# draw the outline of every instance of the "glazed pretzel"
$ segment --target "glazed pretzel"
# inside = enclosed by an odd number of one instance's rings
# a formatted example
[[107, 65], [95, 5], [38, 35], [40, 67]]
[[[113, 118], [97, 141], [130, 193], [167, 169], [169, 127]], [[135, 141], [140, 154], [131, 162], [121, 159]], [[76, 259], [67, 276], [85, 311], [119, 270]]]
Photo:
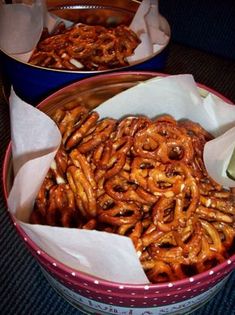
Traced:
[[120, 67], [128, 65], [127, 57], [131, 56], [134, 52], [135, 48], [139, 45], [140, 41], [136, 34], [131, 29], [126, 26], [122, 25], [112, 28], [107, 28], [99, 25], [93, 26], [82, 24], [76, 24], [67, 29], [65, 27], [61, 22], [56, 28], [51, 35], [44, 33], [30, 58], [29, 63], [35, 65], [49, 68], [71, 70], [102, 70]]
[[[68, 107], [56, 110], [53, 116], [62, 134], [62, 142], [35, 201], [35, 206], [31, 216], [31, 223], [90, 229], [123, 235], [131, 238], [143, 267], [150, 281], [154, 283], [177, 280], [205, 271], [228, 258], [234, 250], [235, 228], [234, 222], [235, 214], [234, 197], [233, 192], [224, 189], [209, 176], [203, 162], [203, 150], [205, 143], [212, 138], [199, 124], [188, 121], [178, 122], [170, 115], [163, 115], [152, 120], [144, 116], [128, 116], [118, 121], [110, 118], [100, 120], [97, 112], [90, 112], [82, 106]], [[87, 28], [87, 35], [92, 30]]]
[[82, 169], [77, 167], [73, 165], [72, 165], [68, 167], [67, 172], [67, 176], [69, 184], [75, 196], [77, 205], [80, 211], [84, 216], [85, 217], [91, 218], [96, 216], [96, 192], [93, 188], [91, 183], [86, 177], [86, 175]]

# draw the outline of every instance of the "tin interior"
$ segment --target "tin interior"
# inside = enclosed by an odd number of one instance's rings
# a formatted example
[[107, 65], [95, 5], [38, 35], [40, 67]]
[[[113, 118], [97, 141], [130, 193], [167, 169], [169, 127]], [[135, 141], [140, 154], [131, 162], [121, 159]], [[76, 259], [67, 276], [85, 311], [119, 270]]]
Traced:
[[105, 26], [115, 26], [121, 24], [129, 25], [141, 1], [129, 0], [124, 0], [106, 1], [108, 0], [100, 1], [89, 0], [87, 1], [68, 1], [53, 1], [47, 1], [48, 11], [64, 19], [74, 22], [79, 23], [77, 22], [93, 25], [97, 24]]
[[62, 107], [71, 108], [78, 104], [80, 104], [86, 107], [91, 110], [98, 106], [103, 102], [121, 92], [137, 84], [142, 81], [144, 81], [157, 75], [156, 73], [144, 72], [121, 72], [117, 74], [111, 73], [113, 74], [102, 75], [83, 80], [82, 82], [77, 82], [66, 87], [62, 89], [50, 96], [45, 100], [40, 103], [38, 107], [50, 116], [52, 115], [55, 110]]

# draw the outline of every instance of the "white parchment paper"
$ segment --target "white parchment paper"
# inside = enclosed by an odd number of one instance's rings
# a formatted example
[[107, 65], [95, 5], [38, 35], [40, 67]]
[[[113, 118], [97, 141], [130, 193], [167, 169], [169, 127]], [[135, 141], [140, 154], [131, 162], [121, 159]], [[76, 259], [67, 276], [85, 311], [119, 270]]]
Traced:
[[169, 41], [170, 35], [170, 31], [168, 26], [162, 16], [160, 15], [158, 5], [158, 0], [143, 0], [140, 5], [129, 27], [140, 37], [141, 42], [135, 50], [134, 55], [127, 58], [129, 63], [144, 59], [162, 50], [166, 45]]
[[[43, 28], [44, 27], [48, 27], [49, 32], [62, 20], [65, 22], [66, 26], [71, 26], [73, 22], [67, 21], [47, 12], [46, 5], [44, 0], [34, 0], [33, 4], [21, 3], [6, 4], [0, 3], [0, 48], [11, 56], [23, 62], [27, 62], [29, 59], [40, 38]], [[140, 61], [163, 49], [168, 44], [170, 36], [170, 30], [167, 21], [159, 14], [158, 7], [158, 0], [143, 0], [138, 9], [131, 23], [130, 28], [138, 34], [142, 42], [137, 48], [132, 56], [127, 60], [131, 63]]]
[[[37, 192], [54, 157], [56, 150], [60, 143], [60, 136], [57, 128], [52, 120], [40, 111], [20, 100], [12, 91], [10, 103], [13, 148], [15, 167], [17, 173], [14, 182], [8, 201], [9, 210], [16, 218], [18, 222], [29, 236], [40, 248], [59, 261], [77, 270], [81, 270], [98, 277], [108, 280], [126, 283], [147, 283], [148, 281], [141, 266], [133, 245], [129, 238], [102, 232], [35, 225], [28, 224], [27, 221]], [[160, 78], [155, 78], [139, 84], [117, 95], [103, 103], [96, 109], [101, 117], [107, 117], [120, 118], [127, 115], [142, 114], [152, 117], [166, 113], [170, 114], [177, 119], [188, 118], [200, 123], [206, 129], [218, 137], [214, 140], [209, 142], [204, 152], [205, 164], [210, 166], [208, 170], [211, 176], [221, 183], [227, 186], [235, 187], [235, 182], [224, 177], [224, 166], [229, 158], [230, 149], [235, 146], [235, 106], [226, 103], [210, 93], [203, 99], [200, 95], [192, 75], [177, 75]], [[218, 150], [224, 154], [217, 154]]]
[[42, 32], [44, 22], [43, 19], [43, 8], [41, 4], [37, 3], [29, 5], [18, 3], [10, 5], [0, 3], [0, 46], [2, 49], [10, 54], [23, 53], [30, 52], [38, 41]]

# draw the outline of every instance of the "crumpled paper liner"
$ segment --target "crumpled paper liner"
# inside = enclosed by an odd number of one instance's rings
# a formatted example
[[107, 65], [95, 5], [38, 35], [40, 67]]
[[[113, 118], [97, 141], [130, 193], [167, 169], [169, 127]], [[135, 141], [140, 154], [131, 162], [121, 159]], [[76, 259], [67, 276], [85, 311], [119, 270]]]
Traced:
[[27, 62], [32, 52], [40, 38], [42, 31], [44, 26], [48, 27], [49, 33], [54, 28], [57, 22], [57, 18], [51, 14], [48, 13], [46, 9], [46, 3], [42, 0], [34, 0], [32, 4], [26, 3], [24, 1], [11, 4], [6, 4], [0, 3], [0, 48], [11, 56], [16, 58], [22, 61]]
[[[104, 279], [117, 282], [140, 284], [147, 283], [148, 281], [141, 266], [133, 245], [129, 238], [104, 232], [92, 231], [86, 231], [78, 229], [33, 225], [26, 223], [30, 214], [36, 194], [53, 159], [60, 142], [60, 136], [57, 128], [52, 120], [40, 111], [20, 100], [12, 91], [10, 102], [13, 150], [13, 159], [16, 175], [14, 183], [8, 199], [9, 211], [15, 216], [18, 223], [39, 247], [57, 260], [73, 268]], [[225, 177], [224, 170], [229, 159], [230, 148], [235, 146], [235, 106], [229, 104], [210, 93], [203, 99], [200, 95], [192, 75], [177, 75], [161, 78], [157, 77], [141, 83], [111, 98], [95, 109], [102, 117], [112, 117], [118, 119], [126, 115], [143, 114], [152, 117], [162, 114], [170, 114], [177, 119], [187, 118], [200, 123], [205, 129], [217, 136], [215, 140], [209, 141], [204, 150], [204, 159], [210, 175], [223, 185], [235, 187], [235, 182]]]
[[158, 0], [145, 0], [141, 2], [141, 3], [129, 27], [140, 37], [141, 43], [137, 47], [133, 56], [128, 57], [127, 59], [129, 63], [144, 59], [160, 51], [165, 47], [169, 40], [170, 31], [167, 27], [159, 12], [158, 4]]
[[[0, 3], [0, 48], [11, 56], [23, 62], [28, 62], [33, 50], [36, 46], [40, 38], [44, 26], [48, 27], [49, 33], [62, 19], [68, 27], [74, 23], [67, 21], [47, 12], [46, 6], [44, 0], [35, 0], [32, 5], [22, 2], [23, 3], [4, 4]], [[169, 34], [170, 32], [168, 24], [158, 12], [158, 0], [143, 0], [138, 9], [131, 23], [130, 28], [138, 34], [142, 41], [135, 51], [134, 55], [128, 58], [130, 64], [145, 59], [153, 54], [161, 51], [169, 42]]]

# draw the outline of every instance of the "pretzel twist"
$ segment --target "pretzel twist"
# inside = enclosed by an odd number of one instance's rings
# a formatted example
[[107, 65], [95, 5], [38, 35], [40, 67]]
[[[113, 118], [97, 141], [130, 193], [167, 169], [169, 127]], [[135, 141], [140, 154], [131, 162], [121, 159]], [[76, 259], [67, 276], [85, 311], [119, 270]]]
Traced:
[[88, 179], [86, 177], [82, 169], [78, 168], [72, 165], [68, 167], [67, 172], [67, 176], [70, 186], [76, 197], [77, 203], [79, 205], [79, 209], [85, 217], [91, 218], [96, 216], [96, 193]]

